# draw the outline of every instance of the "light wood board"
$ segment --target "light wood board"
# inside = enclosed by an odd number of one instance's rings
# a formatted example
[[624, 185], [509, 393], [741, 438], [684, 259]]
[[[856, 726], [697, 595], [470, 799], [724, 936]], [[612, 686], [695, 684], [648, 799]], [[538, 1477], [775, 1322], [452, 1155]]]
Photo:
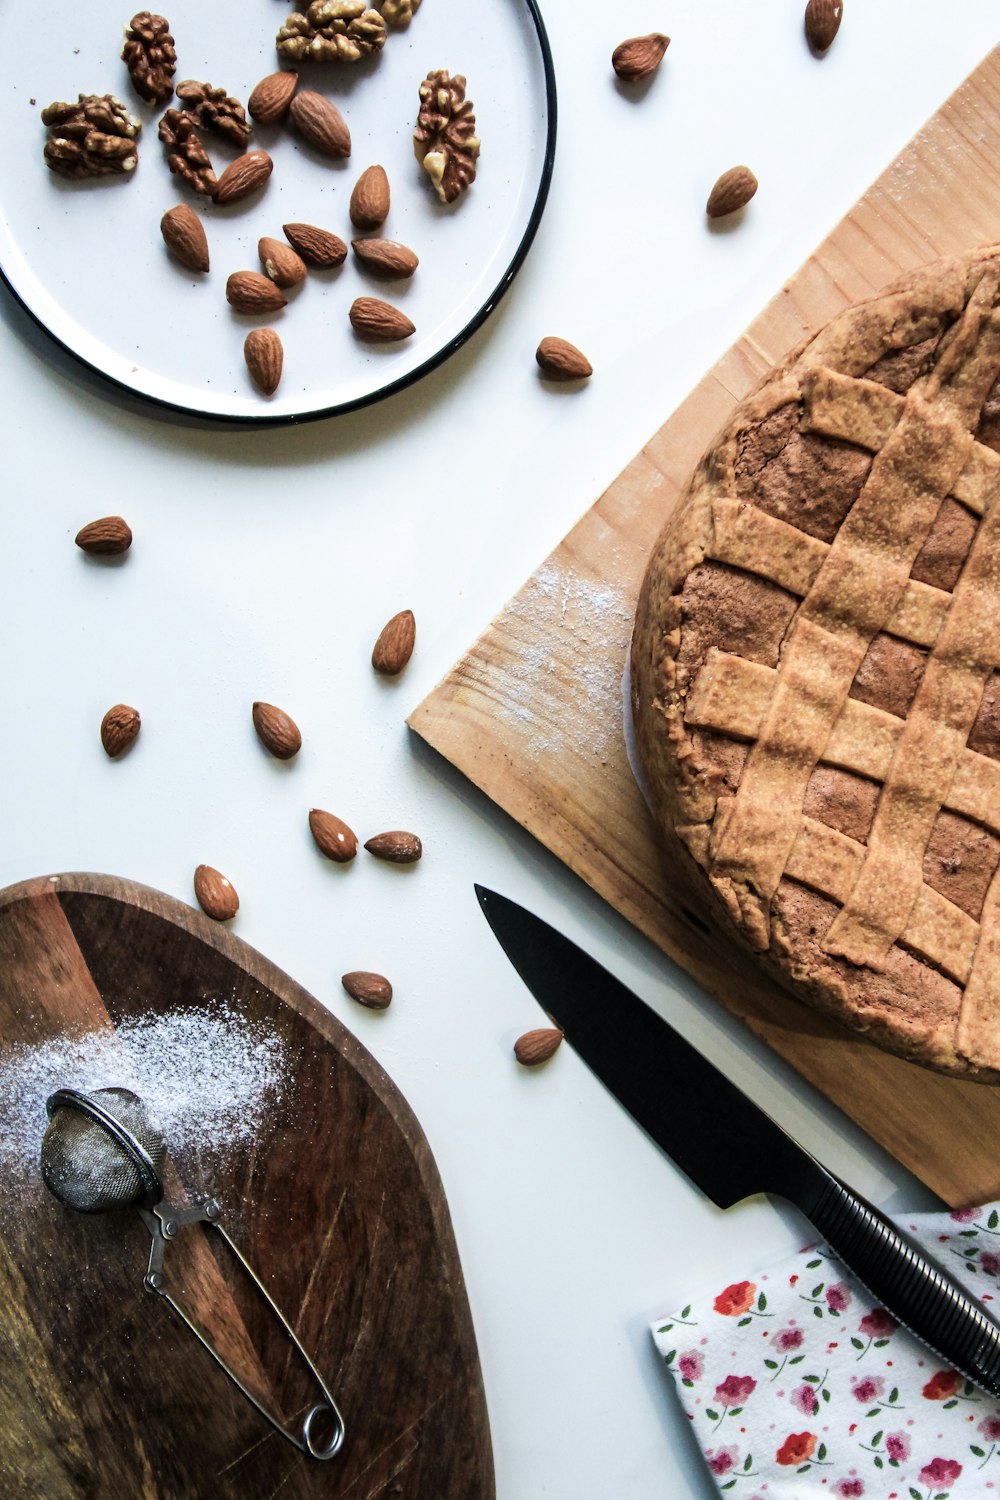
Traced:
[[620, 685], [636, 599], [648, 553], [697, 461], [737, 404], [788, 351], [842, 310], [919, 264], [1000, 236], [1000, 52], [997, 47], [949, 99], [614, 482], [408, 722], [412, 728], [577, 873], [935, 1191], [953, 1205], [1000, 1197], [1000, 1089], [944, 1078], [890, 1057], [809, 1012], [719, 939], [689, 908], [677, 871], [665, 867], [624, 750]]

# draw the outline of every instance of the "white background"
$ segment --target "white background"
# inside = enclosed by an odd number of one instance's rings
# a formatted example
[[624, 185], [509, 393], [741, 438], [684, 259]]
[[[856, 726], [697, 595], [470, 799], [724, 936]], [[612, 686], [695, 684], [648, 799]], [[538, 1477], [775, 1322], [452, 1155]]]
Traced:
[[[404, 729], [404, 718], [883, 167], [998, 39], [993, 7], [973, 0], [849, 0], [842, 32], [827, 58], [814, 60], [802, 40], [800, 0], [611, 4], [597, 0], [549, 0], [545, 7], [560, 86], [560, 134], [553, 193], [533, 252], [500, 310], [460, 354], [419, 386], [370, 411], [293, 430], [217, 432], [164, 420], [90, 382], [4, 298], [0, 700], [3, 704], [1, 884], [59, 870], [111, 871], [190, 900], [193, 867], [205, 860], [231, 876], [243, 903], [233, 929], [333, 1008], [387, 1068], [421, 1119], [444, 1179], [468, 1286], [490, 1407], [499, 1500], [678, 1500], [715, 1494], [646, 1332], [651, 1318], [752, 1269], [805, 1238], [803, 1222], [760, 1199], [722, 1215], [702, 1198], [611, 1101], [566, 1047], [538, 1074], [517, 1068], [510, 1044], [540, 1017], [480, 917], [471, 886], [479, 880], [524, 902], [584, 944], [673, 1020], [826, 1162], [886, 1208], [930, 1206], [930, 1196], [762, 1048], [590, 892]], [[363, 838], [386, 827], [413, 828], [426, 842], [423, 863], [404, 872], [363, 857], [344, 870], [319, 859], [304, 817], [312, 804], [338, 812]], [[608, 58], [618, 40], [658, 27], [674, 38], [658, 78], [638, 100], [617, 89]], [[710, 235], [702, 206], [717, 173], [746, 161], [762, 184], [737, 233]], [[549, 332], [569, 337], [590, 355], [596, 375], [579, 394], [548, 389], [535, 378], [534, 347]], [[402, 606], [418, 617], [417, 653], [399, 682], [376, 680], [368, 662], [377, 629]], [[253, 698], [286, 706], [304, 730], [303, 752], [287, 767], [264, 756], [249, 725]], [[132, 553], [117, 567], [91, 563], [71, 542], [81, 523], [120, 511], [136, 533]], [[116, 700], [136, 704], [144, 720], [138, 745], [120, 764], [106, 760], [96, 735], [103, 711]], [[340, 990], [339, 974], [357, 966], [387, 973], [397, 994], [384, 1016], [357, 1008]], [[500, 142], [484, 142], [484, 174]], [[5, 59], [7, 83], [25, 60]]]

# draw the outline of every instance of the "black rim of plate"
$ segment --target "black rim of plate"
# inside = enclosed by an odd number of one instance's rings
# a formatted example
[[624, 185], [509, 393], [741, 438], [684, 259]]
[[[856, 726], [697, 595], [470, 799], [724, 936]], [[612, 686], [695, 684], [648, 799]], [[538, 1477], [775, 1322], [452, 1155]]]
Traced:
[[69, 345], [38, 316], [10, 280], [0, 264], [0, 277], [15, 300], [34, 323], [57, 345], [77, 363], [98, 376], [103, 383], [151, 407], [196, 419], [206, 424], [255, 428], [290, 426], [346, 414], [379, 402], [405, 389], [438, 368], [473, 336], [500, 303], [525, 259], [535, 237], [547, 201], [554, 165], [557, 129], [557, 93], [552, 51], [537, 0], [522, 0], [536, 31], [544, 74], [547, 119], [545, 149], [537, 192], [529, 219], [511, 261], [493, 291], [465, 326], [433, 355], [411, 371], [362, 396], [313, 411], [286, 414], [210, 412], [143, 392], [100, 368]]

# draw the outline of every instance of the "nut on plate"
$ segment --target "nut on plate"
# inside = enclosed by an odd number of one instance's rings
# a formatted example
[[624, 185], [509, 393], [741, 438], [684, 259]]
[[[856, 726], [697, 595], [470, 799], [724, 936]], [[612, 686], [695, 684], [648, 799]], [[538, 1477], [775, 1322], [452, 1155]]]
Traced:
[[288, 223], [283, 226], [283, 232], [291, 245], [308, 265], [320, 269], [327, 269], [342, 265], [349, 251], [346, 243], [333, 233], [305, 223]]
[[135, 141], [141, 130], [140, 122], [130, 117], [124, 105], [111, 94], [102, 96], [79, 94], [77, 103], [55, 102], [41, 111], [41, 120], [50, 132], [44, 148], [44, 158], [48, 168], [58, 175], [73, 179], [83, 179], [108, 175], [128, 175], [134, 171], [138, 157]]
[[285, 118], [298, 82], [298, 74], [293, 71], [280, 71], [266, 76], [255, 86], [248, 100], [247, 111], [254, 120], [261, 124], [275, 124]]
[[301, 747], [301, 734], [294, 720], [283, 710], [269, 703], [255, 701], [252, 707], [252, 718], [255, 729], [263, 745], [277, 758], [283, 760], [291, 759]]
[[160, 222], [161, 234], [168, 249], [185, 267], [198, 272], [209, 272], [209, 250], [206, 232], [201, 220], [190, 206], [182, 203], [175, 206], [164, 214]]
[[351, 971], [344, 974], [341, 981], [345, 991], [354, 999], [369, 1008], [383, 1010], [391, 1003], [393, 993], [391, 983], [382, 975], [369, 971]]
[[242, 200], [261, 188], [271, 176], [273, 163], [269, 153], [258, 149], [242, 155], [229, 164], [218, 179], [212, 194], [214, 201], [221, 206]]
[[413, 251], [401, 243], [385, 239], [370, 238], [353, 240], [352, 244], [356, 259], [366, 271], [383, 279], [404, 279], [413, 275], [419, 264], [419, 259]]
[[134, 88], [143, 99], [152, 104], [163, 104], [173, 94], [173, 79], [176, 68], [176, 54], [174, 40], [167, 21], [163, 16], [144, 11], [134, 15], [126, 31], [124, 47], [121, 56], [125, 62]]
[[422, 842], [416, 834], [401, 830], [393, 830], [378, 835], [366, 841], [363, 847], [375, 857], [395, 864], [411, 864], [419, 861], [422, 855]]
[[758, 188], [758, 182], [752, 171], [743, 164], [729, 169], [720, 176], [713, 187], [706, 206], [706, 213], [711, 218], [719, 218], [735, 212], [742, 208], [752, 199]]
[[355, 227], [367, 231], [381, 227], [389, 213], [391, 197], [387, 174], [381, 165], [375, 164], [365, 169], [352, 190], [349, 208], [350, 218]]
[[402, 311], [388, 303], [376, 298], [363, 297], [355, 300], [349, 311], [349, 319], [356, 333], [360, 338], [375, 342], [390, 342], [404, 339], [415, 333], [415, 325]]
[[100, 518], [89, 523], [79, 530], [75, 538], [76, 545], [89, 555], [100, 556], [121, 555], [128, 550], [132, 542], [132, 532], [126, 521], [121, 517], [116, 515]]
[[258, 241], [258, 253], [266, 276], [283, 289], [299, 284], [307, 276], [307, 266], [299, 254], [286, 242], [270, 237], [265, 236]]
[[309, 90], [303, 90], [295, 95], [291, 102], [289, 113], [292, 123], [309, 144], [321, 153], [334, 158], [348, 158], [351, 153], [351, 136], [345, 121], [336, 106], [324, 96]]
[[335, 815], [320, 809], [312, 809], [309, 814], [309, 825], [314, 841], [322, 854], [337, 863], [347, 863], [355, 858], [357, 851], [357, 837], [348, 825]]
[[239, 271], [231, 274], [227, 281], [226, 296], [234, 311], [253, 316], [260, 316], [275, 312], [287, 305], [287, 300], [275, 283], [261, 273], [253, 271]]
[[563, 381], [583, 380], [590, 377], [593, 372], [592, 365], [586, 357], [578, 348], [562, 338], [550, 336], [541, 340], [536, 351], [536, 362], [542, 374], [550, 380]]
[[139, 734], [141, 723], [139, 712], [133, 707], [123, 704], [117, 704], [108, 710], [103, 717], [100, 730], [102, 745], [109, 758], [116, 759], [130, 748]]
[[264, 396], [272, 395], [280, 383], [283, 365], [283, 348], [280, 337], [274, 329], [251, 329], [244, 342], [244, 356], [248, 371], [254, 383]]
[[383, 18], [387, 25], [395, 29], [403, 29], [409, 25], [415, 13], [419, 8], [421, 0], [383, 0], [381, 12]]
[[381, 630], [373, 648], [371, 660], [374, 670], [383, 675], [394, 676], [401, 672], [411, 658], [415, 643], [415, 618], [412, 610], [406, 609], [395, 614]]
[[381, 51], [386, 39], [386, 25], [378, 11], [369, 7], [365, 0], [313, 0], [304, 13], [297, 11], [291, 14], [277, 33], [276, 50], [283, 59], [293, 62], [302, 61], [356, 63]]
[[429, 73], [419, 89], [420, 106], [413, 140], [416, 157], [427, 173], [441, 201], [451, 203], [467, 190], [475, 179], [481, 143], [477, 135], [473, 104], [466, 98], [466, 78], [461, 75], [450, 76], [447, 70], [439, 69]]
[[829, 48], [836, 36], [841, 24], [843, 13], [842, 0], [809, 0], [805, 11], [804, 22], [807, 39], [811, 48], [817, 52], [824, 52]]
[[159, 138], [166, 148], [168, 166], [171, 172], [179, 176], [194, 191], [209, 197], [214, 193], [217, 183], [215, 171], [193, 120], [185, 111], [170, 107], [159, 121], [158, 132]]
[[194, 80], [186, 80], [176, 85], [176, 96], [182, 101], [185, 113], [192, 119], [198, 128], [209, 130], [221, 136], [232, 145], [242, 149], [247, 145], [252, 129], [240, 101], [226, 93], [225, 88]]
[[227, 921], [235, 917], [239, 908], [239, 900], [237, 892], [228, 879], [217, 870], [202, 863], [196, 868], [193, 881], [196, 898], [203, 911], [211, 918], [217, 921]]
[[533, 1067], [548, 1060], [556, 1052], [564, 1037], [562, 1030], [557, 1028], [537, 1028], [522, 1034], [514, 1044], [514, 1055], [519, 1063], [527, 1067]]
[[617, 76], [625, 82], [641, 81], [656, 71], [662, 61], [671, 39], [661, 33], [651, 33], [644, 36], [631, 38], [618, 45], [612, 53], [612, 65]]

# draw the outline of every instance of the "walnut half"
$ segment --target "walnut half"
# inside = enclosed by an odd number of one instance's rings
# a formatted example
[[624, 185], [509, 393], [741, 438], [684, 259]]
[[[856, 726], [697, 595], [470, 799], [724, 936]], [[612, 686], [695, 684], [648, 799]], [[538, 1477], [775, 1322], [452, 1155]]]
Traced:
[[305, 14], [294, 12], [280, 29], [276, 39], [276, 50], [282, 58], [296, 62], [305, 61], [356, 63], [380, 51], [386, 41], [386, 26], [378, 11], [368, 8], [366, 0], [313, 0]]
[[172, 95], [176, 60], [175, 44], [167, 21], [163, 16], [146, 11], [142, 11], [133, 16], [126, 33], [125, 45], [121, 55], [126, 64], [135, 90], [146, 101], [155, 104], [165, 103]]
[[124, 105], [112, 95], [81, 95], [76, 103], [55, 102], [42, 111], [41, 120], [51, 131], [44, 149], [44, 158], [48, 167], [58, 175], [74, 179], [132, 173], [137, 163], [136, 138], [141, 128], [140, 123], [129, 116]]
[[396, 29], [403, 29], [409, 25], [422, 0], [382, 0], [381, 9], [382, 16], [387, 25]]
[[414, 148], [417, 159], [427, 172], [442, 202], [454, 202], [474, 181], [480, 149], [473, 106], [466, 96], [466, 78], [460, 74], [452, 76], [444, 69], [429, 73], [419, 90], [420, 108], [414, 135]]

